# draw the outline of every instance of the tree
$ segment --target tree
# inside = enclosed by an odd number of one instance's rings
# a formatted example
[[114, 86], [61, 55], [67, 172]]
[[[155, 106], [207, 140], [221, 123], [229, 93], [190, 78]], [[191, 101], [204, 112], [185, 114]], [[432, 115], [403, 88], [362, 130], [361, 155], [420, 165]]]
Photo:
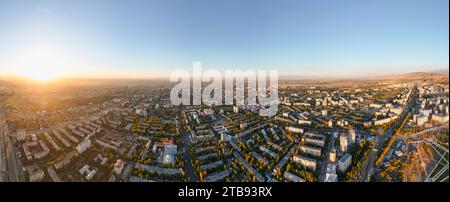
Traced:
[[291, 168], [291, 164], [289, 162], [286, 167], [286, 171], [288, 171], [289, 172]]
[[203, 181], [203, 174], [200, 170], [199, 174], [199, 178], [202, 183]]

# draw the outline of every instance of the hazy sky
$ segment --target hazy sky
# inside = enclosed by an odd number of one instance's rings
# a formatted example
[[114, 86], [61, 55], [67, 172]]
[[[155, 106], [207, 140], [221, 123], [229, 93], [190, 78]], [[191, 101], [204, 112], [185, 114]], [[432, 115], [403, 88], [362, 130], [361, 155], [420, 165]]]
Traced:
[[61, 0], [49, 1], [0, 0], [0, 74], [20, 74], [27, 71], [56, 71], [60, 74], [110, 76], [152, 76], [164, 74], [178, 68], [191, 70], [193, 61], [202, 61], [205, 68], [230, 69], [262, 69], [279, 69], [281, 75], [310, 75], [359, 76], [447, 68], [449, 63], [449, 0], [295, 0], [141, 0], [85, 0]]

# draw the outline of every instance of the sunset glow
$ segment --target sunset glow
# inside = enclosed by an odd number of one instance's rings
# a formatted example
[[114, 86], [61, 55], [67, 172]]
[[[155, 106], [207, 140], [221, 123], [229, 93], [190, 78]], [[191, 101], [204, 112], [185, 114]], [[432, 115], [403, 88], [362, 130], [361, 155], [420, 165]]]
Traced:
[[33, 80], [40, 81], [49, 81], [54, 79], [61, 75], [59, 75], [55, 72], [47, 71], [43, 71], [38, 70], [34, 71], [30, 71], [29, 74], [22, 75]]

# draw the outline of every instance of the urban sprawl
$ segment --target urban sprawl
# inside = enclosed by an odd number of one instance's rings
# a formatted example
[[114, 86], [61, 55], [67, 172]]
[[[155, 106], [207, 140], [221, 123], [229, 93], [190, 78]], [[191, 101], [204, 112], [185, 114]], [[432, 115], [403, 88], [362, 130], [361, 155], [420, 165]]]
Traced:
[[160, 81], [62, 81], [56, 84], [37, 84], [8, 80], [0, 81], [0, 181], [47, 181], [54, 182], [67, 181], [150, 182], [154, 181], [235, 182], [313, 182], [422, 181], [433, 182], [448, 181], [448, 145], [449, 95], [448, 74], [446, 80], [420, 78], [343, 81], [312, 81], [279, 80], [279, 90], [278, 113], [271, 117], [259, 116], [260, 105], [204, 106], [173, 106], [169, 99], [172, 83]]

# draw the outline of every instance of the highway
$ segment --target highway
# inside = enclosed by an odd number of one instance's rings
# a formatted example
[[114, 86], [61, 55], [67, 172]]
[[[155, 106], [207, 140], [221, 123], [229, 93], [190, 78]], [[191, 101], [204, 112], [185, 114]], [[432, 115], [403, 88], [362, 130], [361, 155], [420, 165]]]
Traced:
[[375, 168], [375, 163], [380, 152], [382, 152], [382, 147], [387, 139], [388, 142], [391, 139], [398, 128], [403, 122], [407, 116], [407, 114], [411, 111], [412, 107], [416, 101], [417, 97], [417, 88], [414, 84], [406, 105], [402, 113], [399, 117], [390, 127], [383, 135], [377, 136], [376, 141], [370, 153], [364, 163], [359, 177], [358, 181], [365, 182], [369, 181], [372, 174]]
[[0, 101], [0, 170], [0, 182], [14, 182], [23, 181], [22, 167], [18, 158], [17, 154], [17, 150], [15, 149], [10, 137], [9, 129], [7, 124], [3, 106]]

